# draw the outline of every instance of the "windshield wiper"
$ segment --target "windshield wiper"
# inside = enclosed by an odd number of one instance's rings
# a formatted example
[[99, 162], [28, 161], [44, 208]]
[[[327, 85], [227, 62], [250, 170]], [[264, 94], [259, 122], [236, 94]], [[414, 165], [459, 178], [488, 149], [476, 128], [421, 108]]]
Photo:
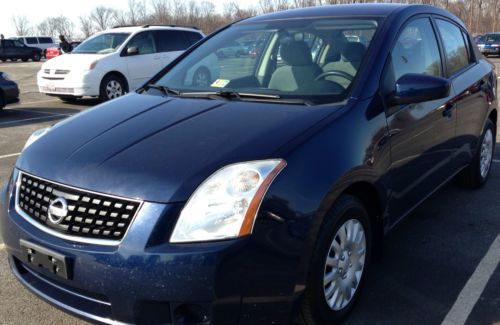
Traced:
[[179, 95], [182, 97], [209, 98], [212, 99], [227, 99], [225, 100], [233, 99], [241, 101], [256, 101], [271, 102], [282, 103], [295, 104], [306, 105], [310, 106], [315, 105], [311, 102], [303, 99], [289, 99], [283, 98], [279, 95], [269, 94], [254, 93], [250, 93], [231, 91], [221, 91], [217, 92], [184, 92]]
[[167, 95], [171, 95], [180, 96], [181, 94], [181, 92], [177, 90], [162, 85], [150, 83], [151, 84], [147, 84], [146, 88], [150, 88], [162, 91], [164, 93]]

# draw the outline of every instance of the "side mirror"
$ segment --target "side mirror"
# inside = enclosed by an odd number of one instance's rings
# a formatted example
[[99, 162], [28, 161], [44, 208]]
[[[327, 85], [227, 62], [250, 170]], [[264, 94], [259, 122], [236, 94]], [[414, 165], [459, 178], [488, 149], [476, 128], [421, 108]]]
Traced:
[[138, 47], [134, 46], [127, 48], [127, 56], [131, 56], [138, 55], [139, 53], [139, 51]]
[[404, 75], [396, 82], [395, 91], [387, 97], [389, 106], [402, 105], [434, 100], [449, 97], [451, 85], [448, 80], [443, 78], [422, 74], [415, 74], [411, 73]]

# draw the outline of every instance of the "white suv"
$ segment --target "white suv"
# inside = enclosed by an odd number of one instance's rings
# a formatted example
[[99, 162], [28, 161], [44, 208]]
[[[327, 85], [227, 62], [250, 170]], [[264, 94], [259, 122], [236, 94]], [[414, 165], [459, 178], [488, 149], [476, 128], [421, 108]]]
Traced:
[[[158, 72], [193, 44], [204, 37], [203, 33], [195, 28], [171, 26], [154, 26], [146, 25], [139, 27], [120, 27], [98, 33], [83, 42], [69, 54], [59, 56], [44, 63], [37, 76], [39, 91], [48, 95], [56, 96], [65, 101], [70, 101], [83, 96], [91, 96], [98, 97], [103, 101], [119, 97], [131, 90], [136, 89]], [[203, 67], [202, 71], [206, 74], [210, 67]], [[210, 75], [205, 77], [212, 79]]]

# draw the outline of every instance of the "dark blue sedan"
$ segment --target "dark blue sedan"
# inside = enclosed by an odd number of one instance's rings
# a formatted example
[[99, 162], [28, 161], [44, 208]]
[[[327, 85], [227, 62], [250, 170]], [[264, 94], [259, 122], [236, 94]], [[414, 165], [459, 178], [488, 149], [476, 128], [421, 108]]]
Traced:
[[17, 102], [19, 99], [19, 92], [18, 85], [5, 73], [0, 71], [0, 110], [8, 104]]
[[[97, 323], [192, 324], [285, 324], [293, 321], [303, 324], [331, 324], [345, 317], [359, 297], [372, 260], [380, 253], [384, 234], [439, 188], [455, 177], [465, 187], [478, 188], [487, 181], [491, 166], [497, 127], [496, 78], [493, 66], [481, 56], [461, 21], [449, 13], [431, 6], [365, 4], [308, 8], [275, 13], [239, 21], [199, 42], [138, 90], [31, 135], [1, 196], [0, 227], [13, 274], [30, 290], [65, 311]], [[198, 63], [209, 59], [235, 42], [257, 44], [256, 56], [218, 57], [219, 73], [202, 85], [192, 83], [190, 76]]]

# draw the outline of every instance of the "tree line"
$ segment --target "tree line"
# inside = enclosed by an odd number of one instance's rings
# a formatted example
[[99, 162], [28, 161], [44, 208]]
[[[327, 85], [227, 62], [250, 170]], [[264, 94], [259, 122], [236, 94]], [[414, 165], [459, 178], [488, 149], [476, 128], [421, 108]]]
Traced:
[[446, 9], [453, 13], [462, 20], [472, 34], [482, 34], [486, 32], [496, 31], [500, 24], [498, 17], [499, 5], [500, 0], [408, 0], [404, 1], [382, 0], [377, 1], [367, 0], [260, 0], [253, 6], [242, 8], [238, 2], [229, 2], [223, 10], [216, 10], [215, 4], [211, 1], [199, 1], [191, 0], [187, 1], [171, 0], [128, 0], [128, 9], [120, 10], [105, 6], [98, 6], [92, 9], [88, 14], [80, 16], [78, 21], [72, 21], [64, 15], [52, 17], [48, 17], [36, 25], [31, 24], [26, 16], [13, 16], [12, 21], [17, 35], [40, 35], [57, 37], [59, 35], [64, 35], [69, 39], [86, 38], [95, 33], [115, 26], [144, 25], [148, 24], [196, 26], [208, 34], [229, 23], [248, 17], [260, 14], [295, 8], [333, 4], [380, 2], [396, 2], [428, 4]]

